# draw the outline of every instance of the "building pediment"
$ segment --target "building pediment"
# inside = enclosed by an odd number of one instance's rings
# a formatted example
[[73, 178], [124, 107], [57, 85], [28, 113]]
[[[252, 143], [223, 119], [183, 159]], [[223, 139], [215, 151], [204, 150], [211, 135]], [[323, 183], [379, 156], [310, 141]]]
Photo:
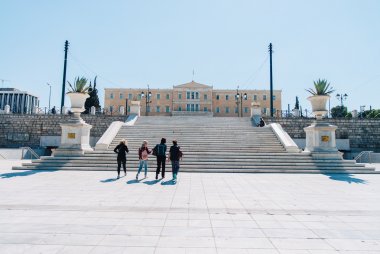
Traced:
[[212, 86], [207, 85], [198, 83], [193, 81], [191, 81], [191, 82], [175, 86], [172, 87], [175, 88], [191, 88], [189, 89], [198, 88], [210, 88], [211, 90]]

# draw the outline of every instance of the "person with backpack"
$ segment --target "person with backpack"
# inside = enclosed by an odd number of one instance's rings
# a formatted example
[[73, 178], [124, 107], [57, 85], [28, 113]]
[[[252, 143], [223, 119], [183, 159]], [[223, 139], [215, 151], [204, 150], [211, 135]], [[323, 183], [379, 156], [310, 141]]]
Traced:
[[162, 179], [165, 178], [165, 170], [166, 154], [167, 148], [166, 143], [166, 139], [164, 138], [162, 138], [160, 144], [158, 144], [154, 147], [153, 151], [153, 155], [156, 155], [157, 157], [157, 164], [156, 175], [156, 179], [158, 179], [158, 175], [160, 174], [161, 165], [162, 167], [162, 174], [161, 172]]
[[126, 177], [126, 153], [130, 153], [129, 152], [127, 145], [126, 146], [127, 142], [126, 140], [121, 140], [119, 144], [115, 147], [114, 152], [118, 154], [117, 157], [117, 163], [118, 165], [117, 170], [118, 174], [117, 179], [121, 178], [120, 177], [120, 174], [121, 164], [123, 164], [124, 174]]
[[139, 173], [141, 172], [142, 168], [143, 166], [145, 170], [145, 178], [147, 178], [148, 159], [148, 156], [152, 151], [148, 149], [147, 144], [148, 146], [148, 142], [145, 140], [144, 140], [138, 152], [139, 156], [139, 168], [136, 176], [136, 180], [138, 180]]
[[182, 159], [183, 154], [179, 147], [177, 143], [177, 140], [173, 140], [173, 144], [170, 148], [169, 153], [169, 158], [172, 164], [173, 182], [176, 183], [179, 170], [180, 167], [179, 160]]

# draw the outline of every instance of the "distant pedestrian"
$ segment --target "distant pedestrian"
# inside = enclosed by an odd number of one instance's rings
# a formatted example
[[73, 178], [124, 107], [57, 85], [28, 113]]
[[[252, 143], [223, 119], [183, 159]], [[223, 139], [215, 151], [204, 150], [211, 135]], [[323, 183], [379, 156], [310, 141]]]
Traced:
[[158, 175], [160, 174], [160, 170], [162, 166], [162, 172], [161, 174], [162, 178], [165, 178], [165, 170], [166, 154], [167, 148], [166, 143], [166, 139], [164, 138], [162, 138], [160, 144], [157, 144], [154, 149], [154, 152], [152, 153], [155, 153], [157, 157], [157, 164], [156, 175], [156, 179], [158, 179]]
[[142, 168], [143, 166], [145, 170], [145, 178], [147, 178], [148, 159], [148, 156], [152, 151], [148, 149], [147, 144], [148, 146], [148, 142], [145, 139], [140, 147], [138, 152], [139, 154], [139, 167], [138, 171], [136, 175], [136, 180], [138, 180], [139, 173], [141, 172]]
[[259, 128], [260, 127], [264, 127], [265, 126], [265, 122], [264, 122], [263, 118], [260, 118]]
[[52, 114], [56, 114], [56, 110], [55, 106], [54, 106], [51, 111]]
[[117, 157], [117, 163], [118, 165], [117, 170], [118, 174], [117, 179], [121, 178], [120, 177], [120, 174], [121, 164], [123, 164], [124, 176], [126, 176], [126, 153], [130, 153], [129, 152], [127, 145], [127, 141], [125, 140], [121, 140], [119, 144], [115, 147], [114, 152], [118, 154]]
[[179, 170], [180, 167], [179, 160], [182, 159], [183, 154], [179, 147], [177, 143], [177, 140], [173, 140], [173, 144], [170, 148], [169, 153], [169, 158], [172, 164], [173, 182], [176, 183]]

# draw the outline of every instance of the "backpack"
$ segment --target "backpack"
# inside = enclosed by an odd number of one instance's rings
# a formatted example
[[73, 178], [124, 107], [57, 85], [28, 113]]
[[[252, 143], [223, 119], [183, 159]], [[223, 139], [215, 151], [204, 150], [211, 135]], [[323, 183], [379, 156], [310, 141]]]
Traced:
[[158, 144], [158, 150], [157, 148], [158, 152], [157, 150], [157, 155], [161, 156], [165, 156], [165, 145], [160, 144], [159, 146]]
[[152, 154], [155, 156], [159, 155], [158, 154], [158, 150], [157, 152], [158, 148], [157, 150], [158, 145], [156, 145], [152, 150]]
[[178, 151], [179, 149], [178, 154], [179, 158], [182, 158], [183, 157], [183, 153], [180, 149], [180, 147], [178, 147]]

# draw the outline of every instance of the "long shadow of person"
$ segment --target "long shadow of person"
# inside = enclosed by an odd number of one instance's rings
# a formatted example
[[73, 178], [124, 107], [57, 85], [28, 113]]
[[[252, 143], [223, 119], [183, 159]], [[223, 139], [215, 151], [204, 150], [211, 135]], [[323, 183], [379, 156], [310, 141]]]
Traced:
[[6, 173], [0, 174], [0, 178], [11, 178], [15, 177], [28, 176], [33, 175], [39, 173], [50, 172], [54, 172], [58, 170], [27, 170], [29, 171], [14, 172], [10, 173]]
[[163, 179], [156, 179], [158, 180], [144, 181], [143, 183], [148, 185], [152, 185], [156, 184], [162, 180]]
[[173, 180], [169, 180], [167, 181], [161, 182], [161, 185], [174, 185], [177, 183]]
[[353, 175], [352, 174], [344, 173], [334, 174], [336, 173], [327, 173], [323, 174], [330, 177], [329, 178], [332, 180], [338, 181], [342, 181], [346, 182], [350, 184], [353, 183], [362, 184], [366, 184], [369, 183], [365, 180], [358, 178], [353, 177]]
[[[105, 183], [113, 182], [118, 180], [117, 176], [116, 178], [111, 178], [103, 180], [100, 180], [100, 182]], [[124, 176], [120, 177], [121, 178]]]
[[132, 179], [134, 180], [130, 180], [125, 183], [127, 184], [135, 184], [140, 183], [140, 180]]

